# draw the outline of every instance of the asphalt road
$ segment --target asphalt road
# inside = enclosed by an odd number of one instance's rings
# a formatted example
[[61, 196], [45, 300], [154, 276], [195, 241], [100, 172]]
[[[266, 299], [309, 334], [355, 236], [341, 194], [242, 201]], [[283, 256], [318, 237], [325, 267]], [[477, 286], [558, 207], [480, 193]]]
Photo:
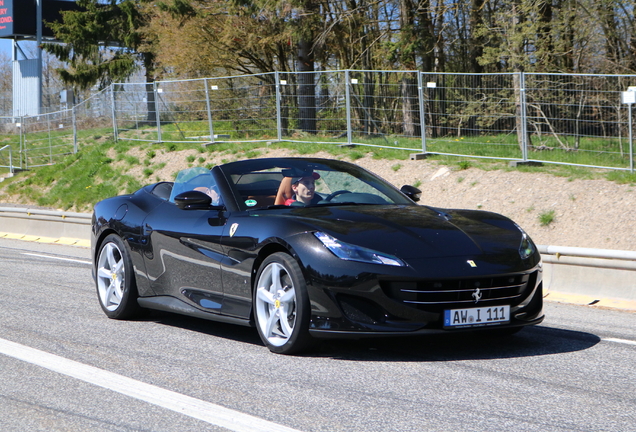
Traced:
[[253, 329], [152, 312], [143, 320], [123, 322], [107, 319], [99, 307], [91, 276], [88, 249], [0, 239], [0, 431], [218, 431], [227, 430], [372, 431], [636, 431], [636, 313], [546, 302], [546, 322], [509, 338], [439, 337], [326, 342], [305, 356], [272, 355], [261, 343]]

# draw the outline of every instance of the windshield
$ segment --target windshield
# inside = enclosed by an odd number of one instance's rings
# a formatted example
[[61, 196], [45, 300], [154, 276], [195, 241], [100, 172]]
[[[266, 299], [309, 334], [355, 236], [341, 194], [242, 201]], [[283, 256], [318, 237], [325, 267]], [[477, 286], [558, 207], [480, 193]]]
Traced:
[[222, 205], [222, 200], [218, 192], [218, 188], [211, 172], [209, 169], [201, 167], [194, 167], [180, 171], [175, 180], [169, 200], [170, 202], [174, 202], [176, 196], [186, 191], [197, 190], [210, 196], [212, 200], [211, 205]]
[[414, 205], [414, 203], [382, 179], [355, 165], [340, 161], [321, 159], [289, 158], [263, 159], [235, 162], [221, 166], [243, 210], [269, 208], [276, 206], [318, 206], [341, 205], [385, 205], [389, 204]]

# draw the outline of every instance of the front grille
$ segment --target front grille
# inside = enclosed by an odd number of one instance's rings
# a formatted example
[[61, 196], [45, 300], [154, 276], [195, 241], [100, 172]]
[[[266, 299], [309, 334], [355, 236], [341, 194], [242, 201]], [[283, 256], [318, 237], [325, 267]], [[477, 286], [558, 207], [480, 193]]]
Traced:
[[414, 305], [443, 305], [450, 304], [475, 303], [476, 298], [479, 298], [479, 303], [500, 301], [504, 300], [508, 303], [514, 303], [515, 299], [520, 298], [526, 290], [530, 277], [528, 273], [502, 276], [460, 279], [423, 280], [415, 281], [381, 281], [382, 288], [387, 296], [404, 303]]

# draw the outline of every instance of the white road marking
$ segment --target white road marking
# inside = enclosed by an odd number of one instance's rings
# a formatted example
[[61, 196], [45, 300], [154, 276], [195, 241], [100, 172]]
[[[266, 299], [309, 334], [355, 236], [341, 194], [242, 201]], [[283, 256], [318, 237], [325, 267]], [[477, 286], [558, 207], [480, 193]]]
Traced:
[[57, 257], [46, 255], [31, 253], [26, 253], [25, 251], [24, 255], [26, 255], [44, 258], [61, 260], [66, 261], [79, 263], [91, 265], [92, 263], [89, 261], [79, 260], [67, 258]]
[[604, 338], [603, 340], [610, 342], [619, 343], [623, 344], [634, 345], [636, 346], [636, 341], [622, 339], [614, 338]]
[[0, 338], [0, 353], [50, 370], [155, 405], [232, 431], [243, 432], [299, 432], [298, 430], [290, 428], [208, 402], [197, 399], [97, 368]]

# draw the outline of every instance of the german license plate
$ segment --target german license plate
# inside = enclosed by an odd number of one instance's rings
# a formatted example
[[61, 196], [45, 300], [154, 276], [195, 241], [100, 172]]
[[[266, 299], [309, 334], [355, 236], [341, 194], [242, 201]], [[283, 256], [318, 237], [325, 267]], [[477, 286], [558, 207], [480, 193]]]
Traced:
[[494, 324], [508, 323], [510, 320], [510, 305], [498, 306], [460, 309], [445, 310], [444, 315], [444, 328], [461, 327], [473, 327]]

